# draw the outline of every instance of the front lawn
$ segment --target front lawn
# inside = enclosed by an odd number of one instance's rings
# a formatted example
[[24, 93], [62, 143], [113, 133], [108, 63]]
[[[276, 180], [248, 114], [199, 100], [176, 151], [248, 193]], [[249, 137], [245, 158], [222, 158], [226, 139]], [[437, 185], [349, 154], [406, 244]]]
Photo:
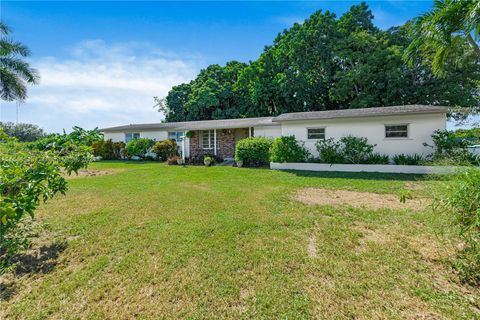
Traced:
[[99, 172], [69, 179], [70, 189], [65, 197], [61, 196], [41, 207], [38, 213], [40, 237], [34, 240], [34, 249], [22, 258], [16, 276], [5, 276], [1, 284], [0, 319], [68, 319], [249, 318], [295, 319], [326, 318], [435, 318], [479, 318], [480, 290], [460, 284], [452, 266], [455, 239], [450, 242], [444, 232], [442, 219], [425, 210], [416, 211], [410, 206], [392, 209], [369, 209], [346, 205], [324, 206], [294, 201], [295, 194], [304, 187], [400, 195], [409, 190], [416, 197], [428, 196], [430, 187], [437, 183], [426, 178], [402, 175], [289, 172], [223, 167], [182, 167], [151, 163], [104, 162], [91, 165]]

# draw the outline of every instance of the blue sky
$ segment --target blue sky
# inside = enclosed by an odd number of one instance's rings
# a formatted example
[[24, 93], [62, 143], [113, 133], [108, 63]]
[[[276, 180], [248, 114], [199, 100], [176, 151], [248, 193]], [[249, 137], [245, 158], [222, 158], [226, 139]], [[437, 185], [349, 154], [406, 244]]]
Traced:
[[[106, 2], [44, 2], [0, 1], [0, 17], [14, 30], [13, 37], [29, 46], [32, 52], [30, 63], [40, 71], [42, 79], [40, 85], [32, 88], [26, 103], [20, 106], [20, 121], [35, 123], [52, 132], [78, 125], [89, 128], [131, 123], [160, 121], [163, 116], [152, 108], [154, 96], [164, 96], [172, 86], [193, 79], [200, 69], [212, 63], [223, 64], [230, 60], [249, 61], [257, 58], [265, 45], [269, 45], [280, 31], [291, 26], [295, 22], [300, 22], [317, 10], [330, 10], [340, 15], [358, 1], [276, 2]], [[369, 1], [369, 5], [375, 16], [375, 24], [382, 29], [401, 24], [430, 8], [433, 1]], [[2, 121], [15, 121], [15, 106], [2, 102]]]

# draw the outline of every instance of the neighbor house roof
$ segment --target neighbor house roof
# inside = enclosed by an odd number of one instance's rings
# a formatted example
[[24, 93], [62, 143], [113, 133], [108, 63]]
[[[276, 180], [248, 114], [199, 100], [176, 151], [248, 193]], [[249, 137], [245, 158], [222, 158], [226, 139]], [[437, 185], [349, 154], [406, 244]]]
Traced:
[[404, 106], [378, 107], [374, 108], [349, 109], [339, 110], [289, 113], [282, 114], [276, 117], [242, 118], [238, 119], [206, 120], [200, 121], [173, 122], [167, 123], [132, 124], [101, 129], [103, 131], [163, 130], [173, 130], [177, 131], [190, 130], [225, 129], [242, 128], [260, 126], [278, 125], [278, 122], [286, 121], [326, 119], [368, 117], [398, 115], [413, 114], [442, 113], [447, 113], [447, 107], [420, 105], [406, 105]]
[[420, 105], [405, 105], [403, 106], [377, 107], [373, 108], [347, 109], [342, 110], [320, 111], [306, 112], [288, 113], [282, 114], [274, 118], [273, 122], [291, 121], [298, 120], [332, 119], [341, 118], [373, 117], [378, 116], [388, 116], [395, 115], [416, 114], [439, 113], [447, 113], [447, 107]]

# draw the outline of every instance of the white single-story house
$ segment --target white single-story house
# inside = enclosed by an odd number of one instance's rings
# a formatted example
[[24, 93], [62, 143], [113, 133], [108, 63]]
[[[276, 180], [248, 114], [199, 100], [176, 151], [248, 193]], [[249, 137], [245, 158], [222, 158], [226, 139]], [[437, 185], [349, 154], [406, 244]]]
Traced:
[[366, 137], [370, 143], [375, 145], [375, 152], [391, 155], [400, 154], [430, 154], [433, 150], [423, 144], [433, 144], [431, 136], [436, 130], [445, 130], [447, 108], [438, 106], [416, 105], [399, 106], [307, 112], [287, 113], [274, 117], [249, 118], [163, 123], [133, 124], [107, 128], [102, 129], [105, 140], [120, 141], [127, 142], [135, 138], [150, 138], [158, 141], [169, 138], [176, 140], [180, 147], [182, 156], [186, 158], [206, 154], [212, 154], [224, 158], [233, 158], [236, 142], [245, 137], [260, 136], [273, 138], [294, 135], [297, 140], [304, 142], [306, 147], [314, 156], [318, 155], [315, 144], [319, 140], [331, 138], [339, 139], [344, 136], [351, 135], [359, 137]]

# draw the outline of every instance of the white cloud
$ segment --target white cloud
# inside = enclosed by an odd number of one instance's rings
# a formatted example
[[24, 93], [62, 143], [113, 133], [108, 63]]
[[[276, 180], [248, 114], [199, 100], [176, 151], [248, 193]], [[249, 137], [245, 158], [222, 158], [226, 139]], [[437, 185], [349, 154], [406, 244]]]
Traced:
[[[63, 128], [69, 129], [76, 124], [88, 128], [144, 122], [159, 122], [163, 116], [153, 108], [153, 96], [165, 96], [172, 86], [194, 79], [204, 61], [198, 57], [182, 57], [161, 50], [147, 43], [131, 43], [108, 44], [101, 40], [94, 40], [81, 42], [68, 50], [68, 58], [45, 57], [32, 60], [31, 65], [38, 69], [41, 75], [40, 86], [30, 87], [28, 100], [20, 109], [20, 122], [36, 123], [48, 131], [59, 131]], [[3, 121], [15, 119], [13, 105], [5, 104], [3, 108]]]

